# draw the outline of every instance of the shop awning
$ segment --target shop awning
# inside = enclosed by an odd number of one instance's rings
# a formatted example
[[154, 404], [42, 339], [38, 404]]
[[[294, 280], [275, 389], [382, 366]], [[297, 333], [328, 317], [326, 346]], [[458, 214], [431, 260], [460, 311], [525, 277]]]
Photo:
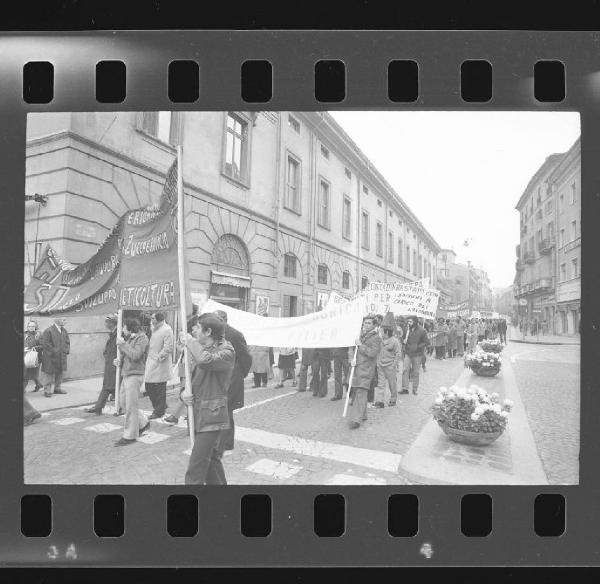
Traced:
[[213, 284], [226, 285], [244, 288], [250, 288], [250, 278], [246, 276], [243, 276], [212, 271], [211, 283]]

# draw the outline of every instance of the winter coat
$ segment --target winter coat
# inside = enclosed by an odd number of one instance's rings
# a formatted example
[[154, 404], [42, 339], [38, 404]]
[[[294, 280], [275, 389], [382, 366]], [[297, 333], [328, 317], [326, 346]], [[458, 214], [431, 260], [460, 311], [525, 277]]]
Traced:
[[148, 344], [148, 352], [146, 361], [145, 382], [150, 383], [159, 383], [169, 381], [172, 376], [172, 358], [174, 342], [174, 338], [172, 329], [164, 320], [161, 325], [157, 326], [153, 331]]
[[137, 333], [131, 334], [124, 344], [121, 345], [120, 349], [122, 357], [121, 374], [124, 377], [135, 375], [144, 375], [146, 362], [146, 356], [148, 344], [148, 336], [141, 330]]
[[407, 337], [405, 337], [404, 348], [405, 355], [409, 357], [422, 356], [426, 347], [429, 345], [429, 340], [426, 331], [421, 327], [418, 324], [414, 329], [410, 330]]
[[311, 348], [302, 348], [302, 355], [301, 364], [307, 366], [312, 366], [315, 356], [315, 349]]
[[251, 371], [254, 373], [268, 373], [270, 367], [269, 358], [269, 348], [260, 346], [248, 346], [248, 351], [252, 359], [252, 366]]
[[[39, 371], [39, 364], [41, 361], [42, 344], [41, 343], [42, 333], [36, 330], [35, 333], [26, 332], [24, 338], [24, 350], [25, 354], [30, 350], [34, 350], [37, 352], [38, 362], [38, 366], [34, 368], [30, 368], [30, 372], [33, 369], [37, 372]], [[28, 371], [24, 364], [24, 372]]]
[[247, 344], [244, 336], [241, 332], [225, 323], [224, 333], [224, 337], [233, 347], [235, 354], [235, 362], [230, 384], [228, 391], [229, 409], [234, 410], [238, 409], [244, 406], [244, 380], [248, 374], [252, 366], [252, 357], [249, 352]]
[[55, 325], [53, 324], [43, 332], [41, 340], [42, 348], [42, 372], [52, 375], [58, 372], [67, 370], [67, 356], [70, 351], [70, 341], [68, 333], [63, 326], [60, 333]]
[[334, 348], [332, 352], [332, 358], [335, 360], [348, 360], [349, 356], [349, 347], [337, 347], [339, 348]]
[[369, 389], [374, 376], [378, 356], [381, 349], [382, 342], [381, 338], [376, 330], [373, 330], [368, 333], [361, 335], [360, 339], [362, 344], [358, 347], [354, 372], [352, 387], [357, 388]]
[[115, 390], [116, 380], [116, 366], [114, 365], [114, 361], [117, 357], [117, 348], [116, 344], [117, 330], [115, 329], [114, 331], [110, 332], [104, 348], [103, 355], [105, 360], [103, 382], [102, 389], [113, 391]]
[[223, 339], [209, 347], [205, 347], [195, 340], [188, 343], [188, 348], [191, 353], [196, 364], [192, 378], [192, 384], [194, 419], [195, 433], [230, 429], [228, 406], [228, 393], [231, 383], [236, 358], [234, 348], [229, 341]]
[[457, 350], [457, 344], [458, 334], [457, 329], [455, 325], [451, 325], [449, 328], [448, 333], [448, 343], [450, 350]]
[[448, 326], [445, 324], [441, 325], [437, 325], [435, 331], [435, 336], [434, 347], [441, 347], [445, 346], [447, 342]]
[[385, 368], [392, 366], [395, 368], [398, 366], [401, 356], [401, 344], [393, 335], [391, 338], [382, 338], [382, 346], [379, 355], [377, 365]]

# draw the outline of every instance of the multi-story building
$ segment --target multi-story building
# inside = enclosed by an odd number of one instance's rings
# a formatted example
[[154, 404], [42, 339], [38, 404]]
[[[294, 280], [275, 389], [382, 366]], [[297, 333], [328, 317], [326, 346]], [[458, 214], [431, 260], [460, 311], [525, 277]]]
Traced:
[[520, 242], [516, 249], [517, 259], [514, 291], [519, 303], [520, 317], [530, 323], [536, 320], [548, 334], [578, 334], [580, 307], [580, 257], [581, 181], [580, 140], [578, 139], [568, 152], [550, 155], [534, 175], [521, 196], [516, 207], [520, 214]]
[[509, 286], [504, 288], [497, 288], [493, 290], [493, 310], [499, 313], [499, 314], [508, 316], [512, 318], [515, 316], [516, 312], [516, 299], [515, 301], [513, 286]]
[[[48, 241], [67, 261], [78, 264], [92, 256], [123, 212], [158, 201], [167, 170], [176, 155], [176, 145], [182, 145], [188, 270], [192, 292], [244, 310], [255, 311], [258, 297], [268, 300], [270, 316], [292, 316], [312, 312], [334, 290], [351, 295], [371, 281], [411, 281], [427, 277], [436, 286], [439, 245], [416, 216], [335, 120], [328, 113], [272, 112], [31, 113], [27, 129], [26, 195], [41, 194], [49, 198], [46, 207], [35, 202], [26, 202], [25, 284], [27, 284], [43, 245]], [[71, 378], [100, 372], [103, 319], [71, 319], [67, 325], [72, 335]]]

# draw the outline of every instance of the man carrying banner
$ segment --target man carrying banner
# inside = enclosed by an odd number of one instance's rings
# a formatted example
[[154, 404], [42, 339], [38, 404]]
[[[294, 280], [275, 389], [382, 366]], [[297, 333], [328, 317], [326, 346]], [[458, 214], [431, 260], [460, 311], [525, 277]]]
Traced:
[[416, 316], [411, 316], [407, 318], [408, 328], [404, 340], [404, 354], [402, 381], [402, 394], [408, 394], [409, 376], [412, 381], [412, 392], [415, 396], [418, 390], [420, 369], [422, 364], [422, 359], [425, 349], [429, 345], [429, 340], [427, 334], [423, 328], [419, 326]]
[[382, 342], [376, 328], [376, 320], [372, 314], [364, 318], [360, 338], [356, 340], [356, 360], [353, 364], [354, 371], [351, 390], [351, 403], [349, 417], [349, 429], [355, 429], [359, 427], [361, 422], [366, 421], [367, 417], [367, 395], [375, 373], [376, 365]]

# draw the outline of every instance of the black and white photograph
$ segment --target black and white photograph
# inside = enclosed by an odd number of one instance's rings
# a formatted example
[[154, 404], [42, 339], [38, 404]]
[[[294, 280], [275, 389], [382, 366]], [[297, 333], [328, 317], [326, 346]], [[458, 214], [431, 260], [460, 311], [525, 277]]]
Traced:
[[564, 111], [336, 111], [37, 112], [27, 114], [24, 249], [23, 385], [24, 481], [26, 485], [579, 485], [580, 411], [581, 187], [580, 115]]

